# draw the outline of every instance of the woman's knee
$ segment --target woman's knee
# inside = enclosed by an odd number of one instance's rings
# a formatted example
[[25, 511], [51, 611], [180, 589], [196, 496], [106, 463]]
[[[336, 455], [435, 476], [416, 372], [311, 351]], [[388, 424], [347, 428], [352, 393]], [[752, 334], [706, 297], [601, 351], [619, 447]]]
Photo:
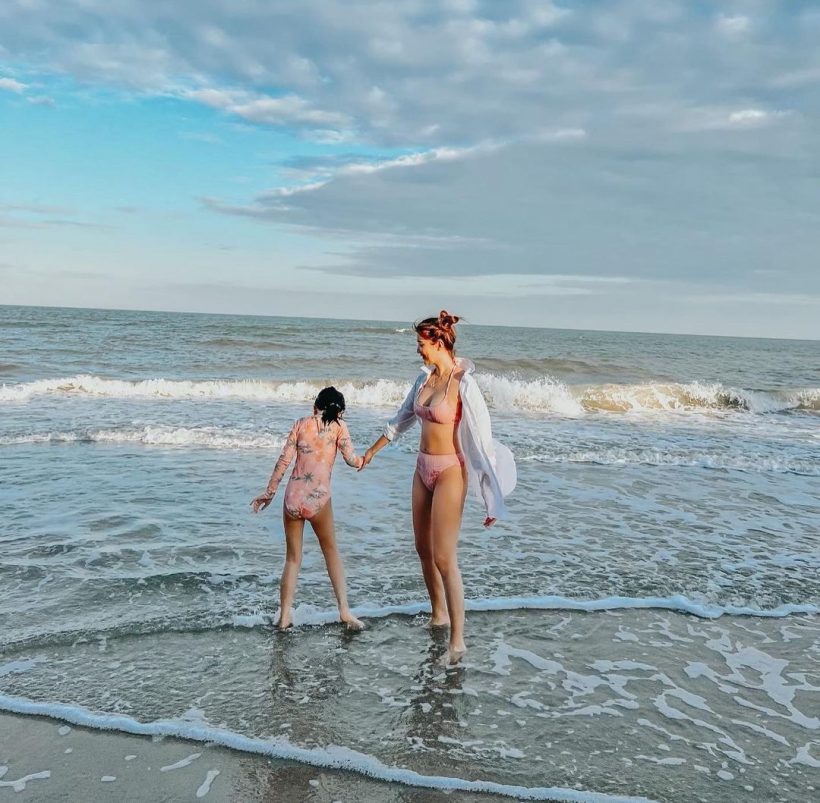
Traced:
[[417, 549], [417, 555], [421, 563], [434, 563], [434, 558], [433, 553], [429, 550], [421, 550]]
[[458, 571], [457, 557], [449, 551], [441, 550], [436, 550], [433, 555], [433, 559], [436, 567], [444, 579], [454, 570]]

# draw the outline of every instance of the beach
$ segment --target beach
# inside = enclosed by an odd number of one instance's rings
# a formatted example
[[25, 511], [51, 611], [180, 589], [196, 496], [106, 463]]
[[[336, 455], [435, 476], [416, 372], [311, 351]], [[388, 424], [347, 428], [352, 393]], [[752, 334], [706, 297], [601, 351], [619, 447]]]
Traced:
[[320, 552], [308, 531], [292, 632], [273, 629], [284, 548], [279, 495], [267, 513], [253, 517], [248, 502], [263, 489], [292, 422], [308, 412], [318, 390], [331, 383], [346, 395], [350, 433], [359, 454], [375, 439], [419, 371], [411, 324], [0, 306], [0, 496], [5, 518], [0, 535], [0, 701], [0, 796], [37, 800], [194, 799], [209, 777], [205, 800], [497, 800], [804, 801], [816, 796], [820, 775], [820, 579], [820, 342], [462, 326], [458, 353], [475, 361], [477, 382], [489, 405], [495, 436], [513, 450], [519, 471], [508, 519], [485, 531], [479, 503], [468, 500], [459, 550], [467, 601], [467, 654], [460, 666], [447, 666], [442, 635], [432, 632], [410, 526], [409, 495], [417, 433], [411, 431], [359, 474], [336, 462], [333, 507], [352, 603], [368, 629], [351, 635], [338, 623]]
[[[222, 748], [167, 738], [160, 740], [68, 726], [50, 719], [0, 715], [0, 752], [7, 763], [0, 794], [15, 800], [49, 803], [76, 799], [92, 803], [108, 801], [186, 801], [267, 803], [271, 801], [328, 803], [339, 800], [366, 800], [381, 803], [413, 803], [453, 801], [453, 794], [428, 790], [421, 791], [395, 784], [383, 783], [351, 773], [274, 760]], [[459, 793], [459, 799], [472, 803], [491, 803], [510, 799], [489, 794]]]

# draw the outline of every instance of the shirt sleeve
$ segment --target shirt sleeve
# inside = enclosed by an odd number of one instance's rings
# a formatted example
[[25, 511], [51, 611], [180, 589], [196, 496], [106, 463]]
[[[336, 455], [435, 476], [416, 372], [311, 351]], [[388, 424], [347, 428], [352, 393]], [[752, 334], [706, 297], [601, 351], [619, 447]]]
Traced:
[[387, 440], [392, 441], [407, 430], [415, 423], [416, 419], [414, 408], [416, 394], [419, 384], [420, 377], [414, 383], [395, 415], [387, 422], [383, 431], [383, 435]]
[[[485, 400], [475, 381], [470, 377], [463, 377], [460, 387], [463, 405], [465, 429], [459, 431], [463, 448], [468, 464], [468, 473], [475, 484], [475, 489], [483, 503], [488, 516], [499, 519], [508, 517], [504, 501], [504, 494], [497, 468], [496, 453], [496, 442], [492, 439], [491, 421]], [[512, 462], [512, 488], [515, 484], [514, 474], [515, 469]], [[512, 489], [505, 478], [505, 485]], [[502, 447], [506, 454], [506, 447]]]
[[297, 448], [299, 421], [297, 420], [293, 425], [280, 455], [276, 462], [271, 476], [266, 488], [266, 494], [273, 498], [283, 477], [288, 467], [295, 457]]
[[339, 421], [340, 427], [339, 434], [337, 438], [337, 448], [341, 453], [345, 461], [348, 465], [357, 469], [361, 467], [362, 462], [362, 458], [355, 454], [347, 424], [343, 421]]

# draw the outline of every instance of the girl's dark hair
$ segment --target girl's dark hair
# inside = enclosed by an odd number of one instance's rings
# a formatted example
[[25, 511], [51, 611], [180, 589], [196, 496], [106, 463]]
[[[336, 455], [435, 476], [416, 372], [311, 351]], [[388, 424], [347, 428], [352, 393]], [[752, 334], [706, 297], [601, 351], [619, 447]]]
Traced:
[[330, 386], [321, 390], [317, 396], [314, 403], [315, 408], [322, 413], [322, 421], [326, 424], [333, 422], [337, 422], [345, 410], [345, 400], [343, 394], [334, 387]]
[[447, 349], [450, 353], [454, 353], [456, 336], [454, 327], [461, 319], [443, 309], [437, 317], [432, 317], [421, 320], [414, 325], [415, 332], [426, 340], [439, 343]]

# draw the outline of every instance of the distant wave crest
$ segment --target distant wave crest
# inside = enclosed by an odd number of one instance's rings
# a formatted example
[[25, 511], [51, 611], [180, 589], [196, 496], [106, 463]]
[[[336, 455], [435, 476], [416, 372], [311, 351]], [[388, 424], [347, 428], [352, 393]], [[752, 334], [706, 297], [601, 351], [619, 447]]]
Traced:
[[533, 461], [551, 464], [572, 463], [583, 463], [606, 466], [675, 466], [734, 471], [788, 473], [820, 477], [820, 459], [804, 459], [789, 457], [752, 454], [733, 454], [722, 451], [691, 450], [669, 451], [647, 448], [629, 448], [615, 447], [580, 450], [562, 450], [556, 447], [548, 451], [515, 456], [518, 461]]
[[[577, 417], [589, 412], [692, 411], [732, 410], [760, 414], [793, 410], [820, 412], [820, 388], [785, 390], [751, 390], [730, 388], [721, 384], [653, 382], [629, 385], [609, 384], [571, 387], [550, 376], [528, 380], [503, 375], [479, 374], [476, 378], [491, 407], [498, 410], [521, 410]], [[73, 376], [0, 386], [0, 402], [26, 402], [37, 396], [62, 394], [106, 397], [152, 399], [227, 399], [287, 402], [311, 402], [326, 382], [312, 381], [209, 380], [200, 381], [163, 379], [129, 380], [112, 379], [89, 375]], [[409, 382], [383, 379], [372, 382], [338, 379], [333, 382], [344, 394], [349, 405], [396, 407], [402, 401], [409, 387]]]
[[210, 427], [193, 428], [161, 426], [157, 425], [138, 428], [112, 429], [83, 429], [75, 431], [63, 431], [0, 436], [0, 447], [33, 443], [82, 443], [137, 444], [164, 446], [201, 447], [225, 449], [281, 448], [285, 439], [274, 435], [234, 429]]

